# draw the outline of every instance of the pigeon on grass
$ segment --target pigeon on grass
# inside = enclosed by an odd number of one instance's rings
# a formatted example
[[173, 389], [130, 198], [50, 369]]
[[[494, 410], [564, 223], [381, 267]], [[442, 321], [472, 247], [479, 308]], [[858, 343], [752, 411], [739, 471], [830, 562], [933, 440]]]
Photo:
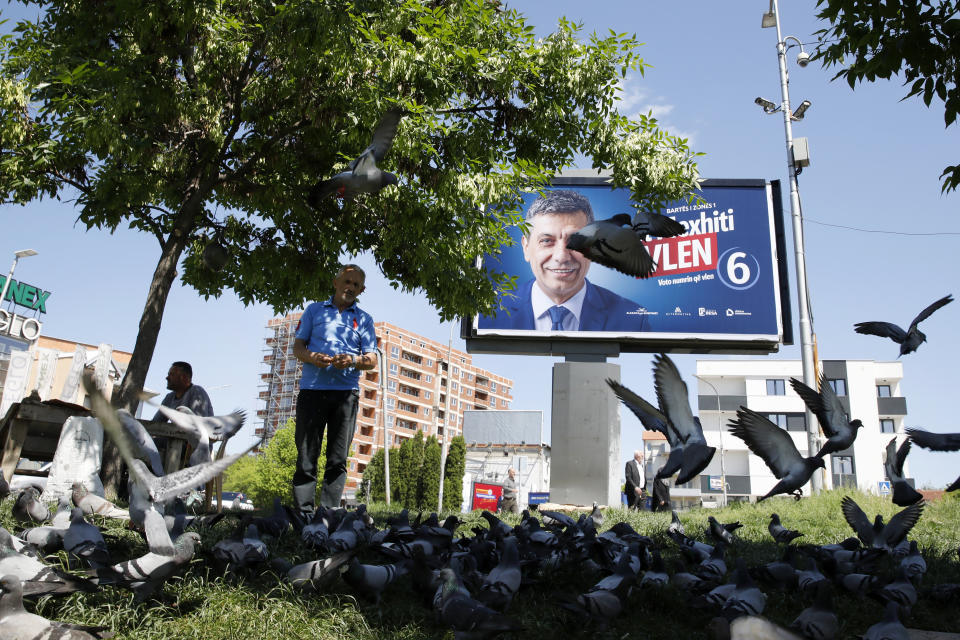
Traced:
[[892, 501], [898, 506], [905, 507], [921, 501], [924, 497], [906, 481], [903, 470], [904, 463], [911, 447], [911, 439], [906, 439], [897, 449], [896, 436], [891, 439], [886, 448], [884, 458], [884, 469], [891, 483]]
[[467, 640], [489, 638], [507, 632], [522, 631], [523, 627], [514, 620], [472, 598], [454, 571], [449, 568], [442, 568], [439, 573], [440, 586], [438, 590], [438, 597], [435, 601], [439, 608], [440, 619], [441, 623], [453, 629], [455, 640]]
[[729, 433], [743, 440], [754, 454], [761, 458], [779, 481], [766, 495], [758, 498], [757, 503], [780, 493], [793, 494], [798, 501], [802, 495], [802, 488], [810, 479], [817, 468], [826, 468], [823, 458], [817, 456], [805, 457], [801, 455], [788, 432], [782, 429], [760, 414], [742, 406], [737, 410], [737, 418], [729, 422]]
[[824, 373], [820, 381], [820, 392], [816, 391], [795, 378], [790, 378], [790, 384], [809, 409], [816, 417], [828, 439], [817, 453], [817, 457], [821, 457], [849, 448], [853, 443], [857, 435], [858, 430], [864, 426], [860, 419], [850, 420], [836, 393], [828, 382]]
[[734, 541], [734, 532], [743, 526], [739, 521], [728, 523], [721, 523], [713, 516], [708, 516], [709, 527], [708, 531], [714, 538], [727, 544], [732, 545]]
[[833, 592], [827, 581], [818, 584], [815, 593], [815, 599], [813, 604], [801, 611], [791, 624], [791, 628], [801, 633], [803, 637], [818, 640], [832, 640], [838, 633], [840, 625], [833, 603]]
[[188, 532], [179, 536], [173, 544], [173, 554], [163, 554], [149, 552], [143, 556], [102, 569], [95, 570], [97, 584], [106, 585], [118, 586], [130, 589], [135, 593], [137, 602], [142, 602], [148, 598], [170, 578], [188, 566], [200, 544], [200, 535], [194, 532]]
[[129, 519], [129, 512], [116, 506], [116, 505], [102, 497], [88, 490], [84, 484], [76, 481], [72, 486], [71, 498], [74, 505], [82, 510], [85, 515], [91, 515], [95, 514], [106, 518]]
[[940, 308], [953, 301], [952, 295], [948, 295], [932, 303], [919, 313], [913, 320], [906, 331], [897, 325], [882, 321], [875, 321], [861, 322], [854, 325], [857, 333], [890, 338], [900, 345], [899, 357], [916, 351], [921, 344], [926, 341], [926, 335], [919, 330], [918, 325]]
[[24, 488], [17, 497], [11, 511], [12, 515], [18, 522], [26, 524], [37, 524], [45, 522], [50, 519], [50, 515], [49, 508], [40, 499], [41, 490], [31, 485]]
[[101, 627], [77, 625], [49, 620], [38, 615], [27, 612], [23, 605], [23, 585], [16, 575], [6, 574], [0, 577], [0, 636], [5, 640], [38, 640], [47, 638], [61, 640], [92, 640], [112, 637], [114, 634]]
[[845, 496], [841, 502], [841, 508], [845, 519], [865, 546], [890, 550], [902, 541], [917, 522], [922, 514], [925, 503], [921, 502], [907, 507], [896, 514], [885, 524], [882, 516], [878, 514], [872, 523], [856, 502], [849, 496]]
[[861, 636], [861, 640], [910, 640], [910, 634], [899, 618], [899, 606], [895, 601], [891, 601], [886, 604], [883, 616], [880, 621], [868, 628], [865, 633]]
[[55, 595], [68, 594], [78, 591], [96, 591], [96, 585], [85, 579], [68, 574], [45, 564], [35, 557], [14, 550], [10, 534], [4, 529], [0, 528], [0, 575], [12, 574], [22, 582], [22, 592], [27, 596]]
[[768, 531], [777, 543], [788, 544], [797, 538], [805, 535], [798, 531], [788, 529], [782, 525], [779, 515], [773, 512], [770, 517], [770, 521], [768, 525]]
[[64, 550], [70, 554], [87, 561], [91, 567], [96, 568], [111, 565], [109, 552], [102, 534], [98, 528], [85, 520], [82, 508], [76, 507], [71, 512], [71, 523], [65, 532], [63, 538]]
[[379, 168], [376, 164], [383, 160], [393, 143], [403, 112], [398, 109], [390, 109], [385, 113], [374, 132], [372, 140], [365, 150], [355, 159], [350, 162], [347, 169], [328, 179], [322, 179], [313, 186], [308, 196], [308, 203], [317, 208], [322, 200], [332, 195], [342, 198], [351, 198], [356, 195], [364, 193], [375, 194], [387, 186], [398, 182], [397, 176]]
[[355, 554], [356, 550], [350, 550], [343, 552], [337, 553], [320, 560], [293, 565], [281, 558], [275, 558], [270, 564], [283, 572], [285, 580], [301, 591], [308, 593], [316, 593], [324, 591], [340, 574], [341, 567], [347, 563]]
[[392, 564], [380, 565], [361, 564], [355, 555], [349, 562], [341, 566], [340, 571], [342, 577], [347, 584], [367, 599], [372, 600], [375, 604], [379, 604], [381, 595], [387, 587], [408, 573], [408, 561], [403, 561]]

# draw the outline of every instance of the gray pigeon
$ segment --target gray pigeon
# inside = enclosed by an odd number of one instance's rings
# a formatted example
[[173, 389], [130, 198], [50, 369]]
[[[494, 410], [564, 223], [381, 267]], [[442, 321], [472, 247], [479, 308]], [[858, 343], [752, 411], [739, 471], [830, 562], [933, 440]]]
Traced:
[[108, 632], [102, 627], [76, 625], [49, 620], [38, 615], [27, 612], [23, 605], [23, 585], [16, 575], [7, 574], [0, 577], [0, 635], [5, 640], [41, 640], [45, 639], [68, 640], [92, 640], [112, 637], [113, 633]]
[[910, 635], [908, 631], [901, 622], [899, 618], [899, 605], [893, 601], [889, 601], [886, 606], [884, 615], [880, 621], [868, 628], [866, 632], [861, 636], [861, 640], [910, 640]]
[[408, 573], [407, 561], [402, 561], [394, 564], [378, 565], [361, 564], [354, 555], [349, 562], [341, 568], [341, 574], [345, 582], [360, 594], [378, 604], [383, 591], [400, 577]]
[[96, 571], [100, 585], [109, 584], [126, 587], [134, 591], [138, 602], [143, 601], [155, 592], [169, 578], [185, 568], [190, 562], [200, 544], [200, 535], [194, 532], [188, 532], [178, 537], [173, 546], [174, 550], [173, 554], [161, 554], [150, 552], [143, 556]]
[[95, 514], [103, 517], [123, 519], [129, 519], [129, 511], [120, 508], [111, 502], [88, 490], [85, 485], [79, 482], [75, 482], [72, 486], [72, 491], [71, 496], [74, 505], [82, 510], [84, 514], [89, 515]]
[[516, 536], [510, 536], [503, 539], [500, 562], [485, 576], [477, 596], [478, 600], [491, 607], [501, 611], [506, 610], [519, 589], [522, 577], [521, 573], [518, 541]]
[[925, 503], [921, 502], [907, 507], [896, 514], [885, 524], [882, 515], [876, 516], [872, 525], [864, 512], [850, 496], [845, 496], [840, 503], [844, 517], [864, 545], [890, 550], [903, 540], [919, 519], [922, 514]]
[[343, 198], [350, 198], [358, 194], [365, 193], [375, 194], [387, 186], [398, 182], [397, 175], [381, 170], [377, 165], [389, 151], [397, 131], [403, 112], [397, 109], [390, 109], [385, 114], [375, 130], [372, 141], [359, 157], [350, 162], [348, 169], [328, 179], [318, 181], [312, 188], [308, 197], [308, 203], [315, 207], [324, 199], [332, 195]]
[[908, 578], [912, 580], [917, 585], [927, 570], [927, 566], [925, 560], [919, 551], [917, 541], [910, 541], [909, 546], [909, 553], [900, 561], [900, 567]]
[[755, 615], [742, 615], [729, 623], [729, 640], [805, 640], [802, 637], [790, 631], [763, 617]]
[[21, 532], [21, 536], [24, 541], [40, 550], [45, 554], [51, 554], [63, 548], [63, 536], [66, 529], [61, 529], [50, 526], [41, 526], [27, 529]]
[[768, 530], [775, 541], [782, 544], [788, 544], [795, 539], [804, 535], [803, 533], [788, 529], [782, 525], [779, 515], [773, 512], [770, 517], [770, 521], [768, 525]]
[[724, 617], [731, 621], [740, 616], [758, 616], [763, 612], [767, 597], [753, 582], [742, 559], [738, 557], [734, 578], [736, 587], [728, 596], [721, 610]]
[[887, 337], [900, 344], [899, 356], [903, 356], [915, 351], [926, 339], [926, 335], [918, 329], [919, 323], [926, 319], [940, 308], [953, 301], [952, 295], [948, 295], [930, 304], [914, 318], [906, 331], [897, 325], [888, 322], [878, 321], [861, 322], [854, 325], [856, 333]]
[[627, 214], [618, 214], [610, 218], [593, 221], [568, 237], [565, 248], [583, 254], [587, 259], [632, 277], [647, 278], [655, 271], [656, 265], [644, 244], [644, 237], [633, 230], [631, 226], [631, 217]]
[[85, 520], [82, 508], [76, 507], [71, 512], [71, 523], [65, 532], [63, 538], [64, 549], [69, 553], [88, 562], [94, 568], [107, 566], [111, 563], [109, 552], [102, 534], [98, 528]]
[[61, 496], [57, 509], [51, 521], [51, 526], [55, 528], [64, 530], [69, 527], [73, 506], [71, 497], [65, 496]]
[[245, 413], [239, 410], [224, 416], [214, 416], [206, 417], [196, 415], [185, 407], [174, 409], [159, 404], [158, 410], [176, 427], [184, 434], [185, 438], [194, 450], [191, 454], [188, 464], [195, 465], [212, 461], [210, 443], [214, 441], [228, 439], [237, 433], [245, 421]]
[[[960, 450], [960, 433], [943, 434], [930, 432], [919, 428], [907, 428], [906, 431], [912, 441], [921, 447], [933, 451], [955, 451]], [[960, 475], [956, 480], [946, 488], [947, 493], [955, 490], [960, 489]]]
[[29, 596], [50, 594], [71, 593], [79, 590], [88, 591], [96, 591], [96, 586], [87, 580], [64, 573], [43, 563], [38, 559], [13, 549], [9, 533], [0, 528], [0, 575], [12, 574], [22, 581], [24, 593]]
[[760, 414], [742, 406], [737, 412], [737, 418], [729, 422], [729, 432], [743, 440], [754, 454], [761, 458], [779, 481], [768, 493], [757, 500], [759, 502], [779, 493], [790, 493], [800, 500], [803, 485], [807, 483], [817, 468], [825, 468], [825, 461], [819, 456], [802, 457], [788, 432], [782, 429]]
[[800, 632], [806, 638], [813, 640], [834, 640], [839, 630], [839, 621], [834, 608], [832, 590], [827, 581], [818, 584], [814, 603], [802, 611], [794, 620], [790, 627]]
[[3, 472], [0, 470], [0, 501], [6, 498], [10, 493], [10, 488], [8, 483]]
[[743, 526], [740, 522], [722, 523], [712, 516], [708, 517], [709, 528], [708, 530], [714, 538], [727, 544], [732, 545], [734, 541], [734, 532]]
[[37, 524], [45, 522], [50, 519], [50, 515], [49, 508], [39, 499], [40, 495], [40, 490], [36, 487], [31, 485], [24, 488], [18, 496], [12, 508], [12, 515], [19, 522], [27, 524]]
[[828, 383], [825, 373], [821, 378], [819, 392], [812, 389], [796, 378], [790, 378], [790, 384], [809, 409], [817, 418], [824, 432], [827, 436], [827, 441], [816, 455], [821, 458], [827, 455], [844, 450], [851, 446], [856, 438], [858, 429], [864, 427], [860, 419], [850, 420], [836, 393]]
[[340, 568], [353, 557], [356, 551], [349, 550], [341, 553], [334, 554], [324, 559], [308, 562], [294, 566], [284, 565], [283, 570], [286, 579], [295, 587], [306, 592], [322, 592], [339, 574]]
[[682, 467], [684, 443], [676, 429], [671, 426], [668, 419], [662, 411], [628, 388], [616, 381], [608, 378], [606, 381], [620, 401], [636, 415], [646, 430], [660, 432], [667, 440], [670, 450], [668, 458], [662, 467], [657, 471], [656, 479], [670, 478]]
[[716, 451], [716, 447], [708, 447], [699, 418], [693, 415], [689, 402], [688, 389], [673, 361], [665, 354], [656, 354], [654, 358], [654, 380], [658, 403], [683, 445], [682, 459], [675, 485], [682, 485], [697, 477], [701, 471], [707, 467]]
[[892, 502], [897, 505], [903, 507], [922, 501], [923, 496], [906, 481], [903, 471], [903, 466], [911, 447], [911, 440], [906, 438], [899, 448], [896, 447], [896, 436], [891, 439], [886, 448], [884, 459], [884, 470], [891, 483]]
[[212, 551], [214, 558], [234, 568], [243, 568], [265, 562], [269, 554], [267, 546], [259, 539], [256, 526], [252, 524], [241, 523], [235, 535], [220, 541], [214, 546]]
[[502, 633], [524, 630], [519, 623], [490, 608], [471, 597], [454, 571], [449, 568], [442, 568], [439, 573], [440, 586], [435, 601], [439, 608], [440, 620], [443, 624], [453, 629], [455, 640], [467, 640], [489, 638]]

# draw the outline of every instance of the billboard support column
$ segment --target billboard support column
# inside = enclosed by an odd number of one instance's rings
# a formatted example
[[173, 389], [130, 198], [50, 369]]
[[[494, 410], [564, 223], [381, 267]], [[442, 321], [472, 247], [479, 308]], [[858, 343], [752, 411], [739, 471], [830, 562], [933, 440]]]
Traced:
[[605, 362], [605, 357], [587, 354], [582, 357], [568, 353], [566, 362], [557, 362], [553, 368], [550, 495], [552, 503], [588, 505], [595, 501], [612, 506], [620, 505], [620, 425], [618, 401], [608, 388], [605, 378], [620, 380], [620, 366]]

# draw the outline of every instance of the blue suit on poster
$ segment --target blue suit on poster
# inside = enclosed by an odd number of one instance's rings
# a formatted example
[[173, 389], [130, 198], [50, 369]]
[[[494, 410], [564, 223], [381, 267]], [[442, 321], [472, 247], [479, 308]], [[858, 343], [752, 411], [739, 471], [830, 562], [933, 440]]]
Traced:
[[[638, 312], [640, 305], [609, 290], [585, 280], [586, 291], [581, 312], [579, 331], [613, 331], [634, 332], [651, 331], [648, 316]], [[495, 317], [483, 316], [479, 318], [478, 329], [536, 330], [531, 299], [532, 288], [537, 280], [531, 279], [520, 288], [517, 297], [503, 300], [503, 308]]]

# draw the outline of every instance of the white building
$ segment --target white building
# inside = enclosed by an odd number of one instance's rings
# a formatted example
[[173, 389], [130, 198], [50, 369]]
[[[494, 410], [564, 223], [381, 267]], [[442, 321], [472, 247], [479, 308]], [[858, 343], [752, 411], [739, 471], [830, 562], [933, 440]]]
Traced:
[[[727, 432], [727, 425], [741, 405], [763, 414], [788, 432], [802, 455], [809, 456], [806, 429], [805, 405], [789, 384], [790, 377], [803, 379], [800, 360], [699, 360], [696, 367], [697, 393], [695, 412], [699, 415], [709, 444], [718, 448], [710, 464], [697, 479], [672, 491], [682, 502], [701, 501], [706, 507], [722, 503], [723, 486], [726, 485], [728, 500], [753, 500], [767, 493], [778, 482], [764, 462], [749, 451], [744, 442]], [[899, 390], [904, 371], [900, 362], [850, 361], [821, 361], [822, 370], [852, 418], [861, 420], [864, 425], [851, 448], [829, 456], [823, 483], [823, 487], [854, 486], [868, 493], [882, 493], [889, 490], [883, 464], [885, 449], [891, 438], [898, 436], [898, 444], [902, 442], [903, 422], [906, 415], [906, 401]], [[659, 454], [666, 446], [654, 440], [646, 443], [647, 451], [655, 457], [648, 467], [650, 478], [666, 459]], [[806, 496], [811, 492], [809, 484], [802, 489]], [[909, 476], [908, 463], [903, 473]]]

